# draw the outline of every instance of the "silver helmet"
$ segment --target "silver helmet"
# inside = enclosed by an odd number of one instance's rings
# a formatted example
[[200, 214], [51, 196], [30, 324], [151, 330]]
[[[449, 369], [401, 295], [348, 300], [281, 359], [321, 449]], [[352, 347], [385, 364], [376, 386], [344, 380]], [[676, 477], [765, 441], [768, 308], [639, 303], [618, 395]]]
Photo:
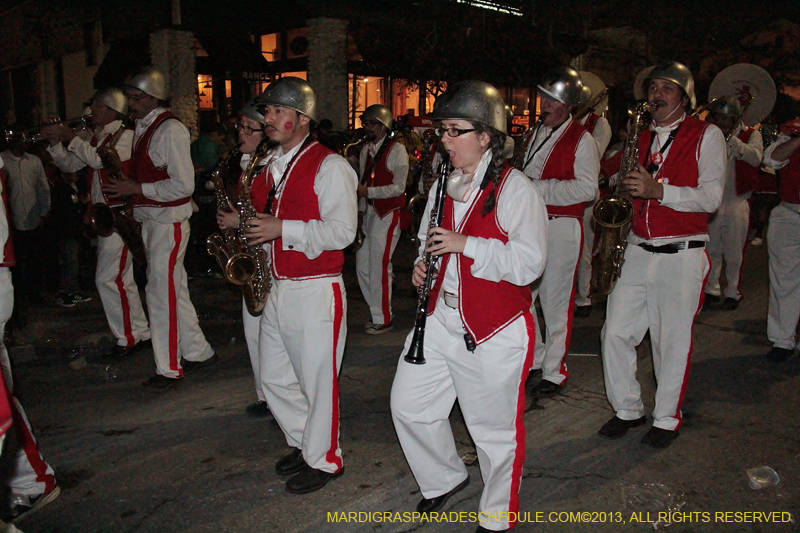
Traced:
[[291, 109], [307, 116], [313, 120], [316, 120], [316, 99], [315, 94], [311, 86], [306, 81], [296, 77], [289, 76], [280, 79], [270, 84], [256, 100], [258, 105], [275, 105]]
[[689, 98], [691, 107], [695, 107], [696, 103], [696, 98], [694, 88], [694, 82], [693, 77], [689, 69], [684, 65], [680, 63], [672, 61], [667, 61], [656, 65], [652, 69], [645, 79], [643, 85], [644, 92], [647, 94], [647, 87], [652, 79], [663, 79], [674, 83], [682, 88]]
[[433, 120], [465, 120], [480, 123], [507, 135], [507, 115], [504, 101], [499, 92], [493, 85], [480, 81], [470, 80], [455, 84], [450, 87], [436, 99], [432, 116]]
[[587, 85], [583, 85], [582, 87], [579, 104], [577, 104], [581, 106], [585, 106], [589, 104], [592, 99], [593, 95], [592, 89]]
[[738, 98], [731, 95], [721, 96], [711, 102], [709, 106], [709, 112], [713, 114], [736, 119], [737, 118], [741, 117], [743, 108]]
[[125, 85], [132, 87], [141, 91], [148, 95], [161, 100], [166, 100], [169, 96], [166, 86], [166, 80], [162, 72], [154, 67], [141, 67], [137, 72], [132, 75], [125, 80]]
[[116, 87], [107, 87], [99, 90], [94, 96], [94, 100], [104, 105], [122, 115], [126, 115], [128, 111], [127, 99], [123, 91]]
[[362, 122], [366, 119], [373, 119], [384, 125], [388, 130], [392, 129], [393, 118], [391, 112], [388, 107], [379, 104], [375, 104], [366, 108], [360, 118]]
[[260, 123], [264, 123], [264, 115], [260, 111], [257, 106], [257, 98], [254, 98], [247, 101], [245, 105], [239, 110], [239, 114], [242, 116]]
[[571, 68], [564, 68], [552, 70], [545, 75], [540, 83], [537, 87], [538, 92], [546, 97], [572, 107], [580, 104], [583, 82], [578, 72]]

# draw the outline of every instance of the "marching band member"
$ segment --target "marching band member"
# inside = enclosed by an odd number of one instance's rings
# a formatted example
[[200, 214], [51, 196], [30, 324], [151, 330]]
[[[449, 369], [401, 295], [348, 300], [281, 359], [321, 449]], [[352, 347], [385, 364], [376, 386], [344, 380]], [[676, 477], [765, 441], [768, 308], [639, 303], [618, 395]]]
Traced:
[[607, 396], [616, 415], [599, 430], [600, 436], [618, 438], [646, 421], [639, 384], [636, 378], [636, 348], [649, 329], [652, 346], [653, 364], [657, 386], [652, 427], [641, 442], [656, 447], [667, 447], [677, 436], [682, 423], [681, 407], [688, 377], [694, 319], [702, 306], [703, 288], [710, 262], [704, 248], [707, 240], [708, 216], [717, 209], [722, 195], [721, 184], [725, 163], [724, 139], [718, 128], [687, 115], [686, 108], [694, 103], [694, 81], [688, 69], [680, 63], [666, 62], [654, 67], [644, 82], [648, 101], [654, 106], [651, 125], [638, 138], [639, 168], [623, 177], [622, 186], [633, 199], [634, 213], [621, 275], [608, 299], [606, 322], [601, 335], [604, 373]]
[[[503, 99], [495, 88], [481, 81], [467, 81], [452, 86], [436, 100], [433, 118], [440, 122], [441, 140], [455, 169], [449, 176], [442, 227], [420, 229], [420, 257], [427, 250], [443, 258], [431, 295], [424, 349], [425, 365], [406, 364], [401, 356], [392, 389], [391, 410], [399, 440], [422, 494], [417, 510], [422, 513], [440, 511], [449, 497], [469, 484], [468, 472], [457, 453], [448, 418], [456, 398], [475, 443], [484, 485], [479, 511], [487, 513], [516, 512], [519, 507], [519, 489], [525, 450], [523, 416], [525, 400], [524, 386], [532, 361], [535, 332], [529, 285], [543, 273], [546, 254], [546, 209], [539, 195], [522, 173], [504, 164], [502, 156], [507, 131]], [[489, 517], [477, 531], [506, 530], [516, 524]], [[418, 258], [411, 281], [418, 288], [425, 282], [425, 263]], [[436, 187], [430, 193], [424, 220], [430, 219]], [[414, 334], [408, 336], [403, 353], [408, 352]]]
[[316, 116], [316, 101], [313, 89], [306, 81], [293, 77], [284, 77], [268, 86], [257, 102], [263, 109], [266, 136], [280, 144], [269, 170], [273, 186], [266, 212], [251, 221], [246, 233], [249, 244], [270, 243], [271, 267], [273, 282], [261, 319], [259, 373], [267, 402], [289, 445], [295, 449], [276, 463], [278, 475], [293, 475], [284, 486], [288, 492], [300, 494], [316, 491], [343, 472], [342, 454], [339, 445], [339, 406], [338, 379], [347, 332], [345, 288], [341, 273], [344, 260], [343, 250], [354, 240], [357, 225], [356, 174], [344, 158], [326, 148], [309, 136]]
[[[261, 315], [255, 316], [251, 315], [243, 301], [242, 311], [244, 334], [255, 379], [257, 401], [246, 408], [246, 412], [249, 416], [258, 418], [269, 415], [269, 410], [260, 377], [259, 346], [260, 323]], [[235, 127], [238, 132], [239, 145], [238, 150], [242, 155], [241, 166], [243, 173], [251, 160], [251, 156], [265, 137], [263, 121], [264, 117], [255, 105], [255, 100], [250, 100], [239, 112], [239, 117]], [[251, 200], [255, 209], [259, 212], [265, 212], [268, 192], [271, 187], [267, 182], [268, 169], [266, 164], [252, 182], [252, 196]], [[229, 229], [238, 230], [240, 223], [239, 212], [231, 205], [229, 211], [218, 209], [216, 217], [220, 229], [224, 230]]]
[[588, 132], [576, 121], [572, 119], [570, 110], [579, 103], [582, 85], [581, 77], [572, 68], [550, 71], [538, 86], [541, 102], [542, 120], [529, 145], [522, 168], [544, 200], [548, 214], [548, 264], [541, 279], [533, 290], [533, 299], [540, 298], [546, 329], [542, 339], [537, 338], [533, 369], [542, 369], [542, 380], [531, 391], [539, 397], [553, 396], [565, 385], [569, 377], [566, 361], [571, 336], [575, 280], [583, 243], [582, 221], [586, 202], [592, 201], [597, 193], [600, 168], [596, 143]]
[[141, 384], [148, 390], [160, 391], [179, 385], [185, 371], [213, 364], [219, 359], [200, 330], [196, 311], [190, 299], [183, 262], [189, 237], [189, 218], [192, 213], [190, 198], [194, 188], [194, 170], [190, 155], [189, 132], [179, 119], [166, 108], [168, 97], [164, 75], [155, 68], [145, 66], [127, 80], [125, 89], [131, 116], [136, 122], [129, 172], [130, 177], [102, 185], [102, 189], [110, 199], [131, 196], [135, 219], [142, 224], [142, 233], [147, 261], [147, 304], [151, 325], [150, 331], [156, 366], [156, 374]]
[[[577, 293], [575, 301], [575, 316], [580, 317], [590, 316], [592, 307], [591, 292], [592, 270], [592, 254], [594, 242], [593, 202], [589, 202], [584, 210], [583, 221], [584, 239], [579, 264], [577, 283]], [[591, 134], [596, 144], [598, 152], [598, 158], [602, 159], [605, 153], [611, 138], [611, 128], [607, 119], [590, 109], [578, 122]], [[585, 105], [592, 100], [591, 88], [585, 85], [582, 92], [581, 105]]]
[[371, 318], [366, 327], [366, 334], [382, 334], [392, 327], [391, 301], [393, 276], [392, 257], [400, 236], [400, 210], [406, 206], [405, 189], [409, 166], [409, 159], [405, 147], [388, 136], [392, 125], [392, 115], [387, 107], [377, 104], [368, 107], [361, 116], [361, 122], [370, 137], [360, 153], [359, 164], [361, 180], [357, 190], [358, 197], [366, 199], [362, 203], [364, 242], [356, 253], [357, 278], [364, 298], [369, 307]]
[[767, 354], [767, 359], [776, 362], [786, 361], [792, 355], [797, 344], [796, 329], [800, 315], [800, 232], [800, 144], [800, 137], [795, 129], [791, 134], [780, 133], [776, 141], [767, 148], [764, 157], [764, 164], [779, 172], [779, 192], [781, 203], [773, 209], [770, 215], [767, 234], [769, 258], [769, 268], [770, 290], [767, 326], [767, 334], [774, 347]]
[[0, 430], [0, 434], [5, 434], [10, 422], [19, 443], [17, 452], [7, 480], [8, 503], [0, 504], [0, 515], [4, 521], [9, 522], [40, 508], [56, 499], [60, 494], [61, 490], [56, 481], [53, 468], [43, 459], [26, 414], [18, 400], [13, 395], [13, 380], [9, 355], [3, 340], [5, 325], [11, 316], [14, 304], [14, 293], [10, 269], [15, 263], [14, 251], [11, 238], [9, 214], [7, 209], [6, 182], [3, 160], [0, 158], [0, 392], [3, 396], [0, 406], [0, 414], [4, 423]]
[[753, 190], [757, 187], [763, 151], [761, 133], [746, 127], [741, 123], [742, 105], [734, 96], [725, 96], [711, 104], [706, 121], [716, 125], [724, 132], [731, 132], [727, 145], [727, 162], [722, 184], [722, 200], [718, 211], [710, 217], [708, 230], [709, 238], [707, 249], [711, 263], [711, 267], [705, 289], [705, 304], [719, 303], [722, 293], [719, 282], [724, 257], [727, 285], [724, 292], [723, 310], [736, 310], [743, 294], [739, 291], [740, 278], [748, 232], [750, 214], [749, 199]]
[[[123, 202], [108, 199], [101, 189], [101, 183], [108, 183], [109, 179], [97, 149], [109, 143], [120, 128], [125, 128], [114, 147], [120, 158], [125, 172], [128, 168], [134, 132], [123, 125], [128, 109], [126, 97], [121, 89], [112, 87], [99, 90], [92, 99], [90, 120], [95, 129], [88, 141], [78, 136], [64, 124], [49, 126], [42, 130], [51, 145], [47, 148], [61, 172], [76, 172], [85, 167], [90, 168], [90, 194], [92, 204], [100, 203], [118, 207]], [[98, 236], [97, 254], [96, 283], [110, 329], [117, 341], [116, 345], [105, 354], [106, 358], [124, 357], [145, 346], [150, 338], [150, 331], [133, 273], [132, 256], [128, 247], [118, 233], [114, 232], [106, 237]]]

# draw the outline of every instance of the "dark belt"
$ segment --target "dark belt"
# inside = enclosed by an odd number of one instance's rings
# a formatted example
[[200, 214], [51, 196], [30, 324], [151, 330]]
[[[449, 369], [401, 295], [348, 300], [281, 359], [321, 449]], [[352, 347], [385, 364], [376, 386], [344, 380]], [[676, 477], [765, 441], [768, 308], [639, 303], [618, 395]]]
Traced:
[[674, 243], [658, 246], [654, 246], [646, 243], [642, 243], [638, 245], [645, 250], [652, 253], [673, 254], [685, 249], [704, 248], [707, 242], [703, 241], [689, 241], [687, 242], [682, 242]]

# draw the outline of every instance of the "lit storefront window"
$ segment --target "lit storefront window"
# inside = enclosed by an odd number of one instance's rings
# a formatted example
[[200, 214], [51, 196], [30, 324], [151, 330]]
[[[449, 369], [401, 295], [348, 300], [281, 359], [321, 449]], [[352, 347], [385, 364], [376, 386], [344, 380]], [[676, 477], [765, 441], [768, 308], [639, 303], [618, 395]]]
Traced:
[[266, 35], [261, 35], [261, 50], [262, 54], [267, 61], [275, 61], [280, 59], [280, 41], [278, 33]]
[[197, 75], [198, 89], [198, 109], [214, 109], [213, 98], [212, 75]]

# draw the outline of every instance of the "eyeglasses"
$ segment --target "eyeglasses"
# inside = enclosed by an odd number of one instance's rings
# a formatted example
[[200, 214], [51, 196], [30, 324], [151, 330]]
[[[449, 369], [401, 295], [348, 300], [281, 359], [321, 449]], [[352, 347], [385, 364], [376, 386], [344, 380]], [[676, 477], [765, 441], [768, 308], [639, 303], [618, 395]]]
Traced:
[[133, 93], [125, 92], [126, 99], [127, 98], [131, 100], [138, 101], [139, 101], [147, 97], [149, 95], [143, 92], [135, 93]]
[[445, 133], [449, 137], [453, 138], [475, 131], [475, 128], [469, 129], [460, 129], [453, 127], [447, 128], [439, 127], [434, 130], [436, 135], [439, 137], [443, 137]]
[[368, 121], [362, 121], [362, 125], [366, 127], [373, 127], [378, 125], [382, 123], [376, 121], [372, 121], [366, 120]]
[[253, 128], [247, 125], [237, 122], [235, 125], [235, 129], [237, 132], [241, 132], [247, 135], [251, 135], [256, 132], [263, 132], [266, 130], [263, 126], [259, 128]]

